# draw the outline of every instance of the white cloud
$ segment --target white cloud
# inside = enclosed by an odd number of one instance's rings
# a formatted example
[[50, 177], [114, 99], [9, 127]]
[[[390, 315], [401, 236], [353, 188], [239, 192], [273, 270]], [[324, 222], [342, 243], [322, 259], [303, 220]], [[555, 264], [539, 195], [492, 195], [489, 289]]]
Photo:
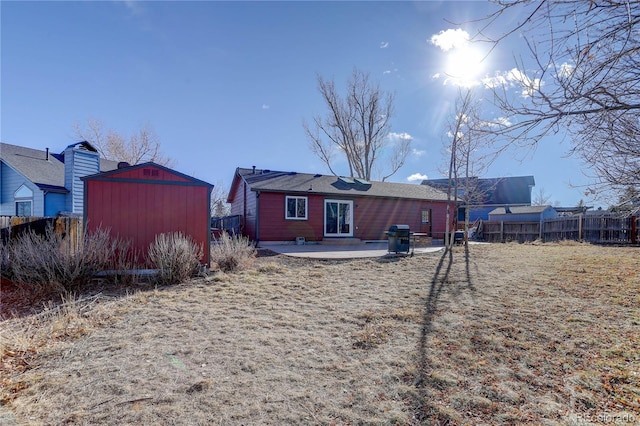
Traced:
[[459, 29], [449, 29], [441, 31], [431, 37], [430, 42], [438, 47], [444, 51], [447, 51], [456, 48], [461, 48], [466, 47], [469, 43], [470, 36], [465, 30]]
[[380, 44], [380, 48], [383, 49], [387, 48], [389, 46], [389, 42], [381, 42]]
[[513, 123], [506, 117], [498, 117], [493, 120], [484, 123], [489, 127], [508, 127], [512, 125]]
[[390, 70], [387, 70], [383, 71], [383, 73], [384, 75], [389, 74], [392, 72]]
[[570, 77], [570, 76], [573, 72], [575, 70], [575, 66], [567, 63], [566, 62], [562, 64], [561, 65], [558, 74], [559, 77]]
[[516, 68], [506, 71], [498, 72], [492, 77], [483, 78], [482, 82], [485, 87], [494, 88], [499, 86], [510, 87], [517, 87], [522, 89], [521, 94], [522, 97], [531, 97], [535, 92], [539, 90], [543, 83], [539, 78], [532, 78], [528, 76], [522, 71]]
[[411, 135], [405, 132], [399, 133], [394, 132], [390, 132], [387, 136], [392, 142], [396, 142], [400, 140], [408, 140], [410, 141], [414, 139]]
[[407, 177], [407, 181], [411, 182], [420, 181], [427, 179], [428, 179], [428, 175], [419, 173], [415, 173]]
[[412, 148], [412, 155], [416, 157], [420, 157], [426, 154], [426, 150], [419, 150], [414, 148], [413, 150]]
[[270, 109], [270, 105], [266, 104], [263, 104], [262, 107], [263, 110], [267, 110]]

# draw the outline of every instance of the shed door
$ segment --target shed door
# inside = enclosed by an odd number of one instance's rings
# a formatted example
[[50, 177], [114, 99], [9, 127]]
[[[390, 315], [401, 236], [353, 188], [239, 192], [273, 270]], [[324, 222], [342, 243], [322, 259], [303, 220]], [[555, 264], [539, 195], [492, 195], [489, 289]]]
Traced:
[[325, 200], [324, 235], [328, 237], [335, 236], [340, 236], [349, 237], [353, 236], [353, 201], [335, 200]]

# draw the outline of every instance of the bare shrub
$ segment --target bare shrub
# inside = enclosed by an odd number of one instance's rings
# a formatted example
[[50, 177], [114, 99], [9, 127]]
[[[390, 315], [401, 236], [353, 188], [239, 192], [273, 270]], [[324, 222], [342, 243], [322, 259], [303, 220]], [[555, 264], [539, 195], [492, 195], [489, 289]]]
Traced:
[[197, 273], [203, 254], [202, 248], [193, 241], [193, 239], [179, 232], [167, 234], [161, 234], [157, 235], [154, 242], [150, 246], [148, 252], [148, 257], [154, 267], [159, 270], [155, 278], [157, 284], [164, 285], [169, 285], [183, 282]]
[[250, 243], [248, 238], [238, 235], [230, 235], [224, 231], [214, 242], [211, 248], [211, 261], [217, 265], [218, 269], [224, 272], [231, 272], [244, 269], [254, 263], [256, 256], [256, 249]]
[[61, 234], [56, 232], [50, 225], [46, 230], [44, 235], [39, 235], [33, 231], [25, 233], [9, 243], [3, 251], [3, 258], [7, 266], [7, 277], [13, 281], [23, 290], [31, 294], [38, 293], [62, 292], [75, 290], [89, 281], [98, 272], [108, 268], [115, 252], [122, 243], [119, 239], [111, 239], [108, 230], [100, 229], [86, 234], [80, 244], [76, 246], [69, 241]]
[[6, 244], [2, 241], [0, 241], [0, 276], [11, 279], [10, 275], [11, 271], [9, 267], [9, 253], [8, 244]]
[[141, 266], [138, 262], [139, 254], [137, 250], [132, 249], [132, 240], [118, 240], [109, 263], [108, 273], [103, 276], [115, 284], [126, 286], [140, 283], [141, 277], [140, 271]]

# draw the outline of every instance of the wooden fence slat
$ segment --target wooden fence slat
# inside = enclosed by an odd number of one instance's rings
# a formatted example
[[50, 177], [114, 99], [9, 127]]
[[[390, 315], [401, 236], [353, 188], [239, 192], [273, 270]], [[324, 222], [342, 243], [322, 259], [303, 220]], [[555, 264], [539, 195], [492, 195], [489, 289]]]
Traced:
[[49, 225], [53, 226], [54, 231], [57, 235], [61, 235], [65, 244], [64, 248], [73, 253], [83, 246], [84, 232], [82, 219], [77, 217], [33, 217], [11, 216], [0, 216], [0, 230], [3, 242], [5, 242], [20, 235], [25, 232], [33, 231], [42, 236]]
[[481, 235], [486, 242], [501, 242], [516, 241], [520, 242], [531, 241], [541, 238], [544, 242], [564, 240], [581, 240], [594, 243], [634, 244], [640, 243], [640, 217], [633, 216], [629, 217], [620, 217], [619, 215], [609, 214], [595, 216], [579, 215], [549, 219], [539, 222], [483, 221]]

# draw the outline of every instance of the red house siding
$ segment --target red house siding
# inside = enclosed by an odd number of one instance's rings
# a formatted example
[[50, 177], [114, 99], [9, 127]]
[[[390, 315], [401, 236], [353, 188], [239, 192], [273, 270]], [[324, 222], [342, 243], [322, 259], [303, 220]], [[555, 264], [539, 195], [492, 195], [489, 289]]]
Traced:
[[283, 241], [292, 240], [300, 236], [309, 241], [318, 241], [323, 239], [323, 221], [324, 197], [320, 195], [308, 195], [308, 216], [307, 220], [297, 220], [285, 219], [285, 200], [286, 194], [262, 192], [260, 195], [258, 203], [259, 213], [259, 229], [258, 238], [262, 241]]
[[[353, 237], [363, 240], [381, 240], [386, 238], [385, 232], [392, 224], [407, 224], [413, 232], [430, 233], [435, 236], [440, 236], [445, 232], [446, 214], [446, 202], [419, 200], [393, 199], [366, 197], [355, 197], [351, 198], [314, 194], [305, 195], [308, 201], [308, 218], [304, 220], [295, 220], [285, 219], [285, 199], [287, 195], [299, 195], [279, 193], [262, 192], [256, 201], [259, 220], [256, 228], [256, 215], [246, 215], [245, 232], [251, 239], [263, 241], [291, 241], [298, 237], [303, 237], [308, 241], [321, 241], [324, 237], [324, 200], [329, 199], [348, 200], [353, 201], [353, 216], [354, 222]], [[242, 214], [241, 201], [245, 198], [240, 194], [236, 194], [232, 208], [232, 214]], [[431, 222], [426, 226], [421, 223], [421, 210], [430, 210]], [[255, 201], [255, 193], [250, 192], [254, 197], [248, 195], [247, 199]]]
[[[377, 240], [386, 238], [385, 232], [394, 224], [404, 224], [409, 225], [411, 231], [432, 234], [437, 236], [445, 231], [446, 215], [446, 202], [419, 200], [364, 198], [354, 200], [354, 220], [357, 228], [355, 232], [359, 234], [358, 238], [365, 240]], [[431, 212], [430, 222], [426, 224], [421, 223], [423, 209]]]
[[256, 230], [255, 226], [256, 222], [257, 205], [256, 202], [257, 200], [255, 192], [249, 190], [248, 186], [245, 182], [241, 182], [233, 192], [233, 201], [231, 204], [231, 215], [238, 215], [242, 217], [241, 230], [241, 234], [248, 236], [250, 239], [255, 240]]
[[154, 165], [144, 165], [85, 178], [85, 210], [86, 226], [88, 231], [94, 230], [100, 227], [110, 229], [112, 235], [131, 241], [133, 250], [138, 251], [140, 261], [144, 260], [149, 246], [160, 233], [180, 232], [189, 236], [202, 247], [204, 255], [203, 263], [209, 264], [210, 224], [210, 193], [213, 186]]

